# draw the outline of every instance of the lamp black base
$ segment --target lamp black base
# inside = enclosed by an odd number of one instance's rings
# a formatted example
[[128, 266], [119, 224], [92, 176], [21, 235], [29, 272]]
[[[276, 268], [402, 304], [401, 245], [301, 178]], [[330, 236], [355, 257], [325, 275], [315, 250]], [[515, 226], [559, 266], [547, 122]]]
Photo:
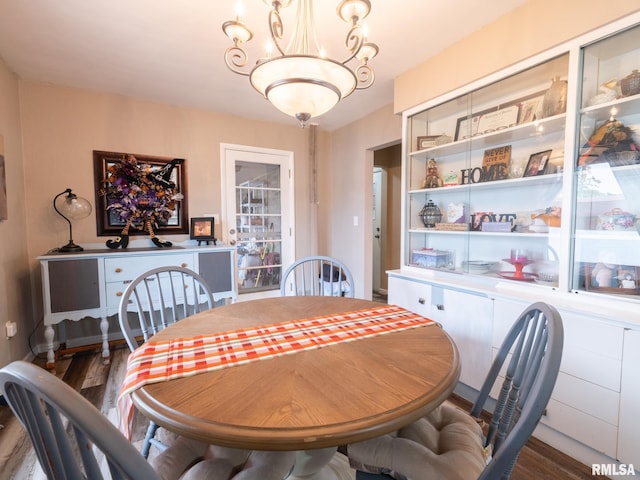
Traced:
[[71, 240], [67, 245], [63, 246], [58, 249], [59, 252], [79, 252], [85, 250], [81, 246], [74, 244]]

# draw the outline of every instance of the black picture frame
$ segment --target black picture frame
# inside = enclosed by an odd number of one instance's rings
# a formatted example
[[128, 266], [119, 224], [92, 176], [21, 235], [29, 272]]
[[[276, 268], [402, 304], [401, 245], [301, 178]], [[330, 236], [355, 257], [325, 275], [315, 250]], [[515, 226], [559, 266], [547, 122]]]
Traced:
[[535, 153], [531, 155], [528, 162], [523, 175], [525, 177], [529, 177], [533, 176], [542, 175], [547, 171], [549, 164], [549, 160], [551, 156], [552, 150], [547, 150]]
[[199, 244], [204, 241], [208, 244], [210, 240], [215, 244], [217, 240], [215, 236], [215, 217], [192, 217], [190, 223], [190, 239], [197, 240]]
[[454, 141], [465, 140], [478, 135], [477, 128], [480, 118], [485, 114], [497, 111], [499, 107], [494, 107], [473, 114], [458, 118], [456, 122], [456, 128], [454, 137]]
[[[121, 161], [124, 156], [131, 153], [103, 151], [93, 150], [94, 170], [96, 231], [98, 236], [110, 236], [119, 235], [125, 223], [114, 214], [110, 214], [106, 207], [110, 199], [100, 193], [105, 186], [105, 182], [109, 165]], [[188, 198], [186, 166], [186, 159], [174, 167], [171, 179], [176, 185], [175, 192], [183, 195], [182, 201], [176, 202], [176, 209], [173, 215], [165, 224], [161, 224], [154, 228], [154, 233], [162, 235], [189, 234]], [[138, 154], [130, 154], [135, 157], [139, 165], [148, 165], [153, 168], [162, 168], [174, 158]], [[146, 231], [131, 228], [128, 235], [147, 235]]]

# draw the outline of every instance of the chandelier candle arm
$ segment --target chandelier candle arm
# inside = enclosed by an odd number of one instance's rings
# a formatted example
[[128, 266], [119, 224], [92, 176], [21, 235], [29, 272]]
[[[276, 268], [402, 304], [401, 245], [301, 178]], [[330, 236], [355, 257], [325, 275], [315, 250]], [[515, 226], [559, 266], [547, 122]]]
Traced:
[[[249, 66], [249, 57], [243, 46], [253, 38], [253, 33], [248, 26], [241, 22], [239, 14], [234, 21], [226, 21], [222, 27], [224, 33], [234, 44], [225, 51], [225, 62], [228, 68], [235, 73], [249, 77], [252, 86], [278, 109], [298, 119], [303, 127], [309, 119], [323, 114], [332, 109], [337, 103], [357, 89], [369, 88], [374, 82], [375, 75], [368, 62], [379, 53], [377, 45], [369, 42], [361, 21], [370, 14], [371, 6], [369, 0], [342, 0], [337, 7], [337, 15], [350, 25], [345, 42], [345, 48], [349, 54], [346, 60], [340, 62], [326, 57], [317, 40], [313, 12], [313, 0], [298, 0], [295, 26], [286, 48], [282, 47], [285, 29], [280, 13], [281, 9], [289, 6], [293, 0], [262, 0], [271, 7], [268, 18], [271, 42], [279, 53], [272, 56], [270, 49], [265, 57], [259, 58], [253, 66]], [[355, 59], [361, 63], [353, 69], [346, 64]]]

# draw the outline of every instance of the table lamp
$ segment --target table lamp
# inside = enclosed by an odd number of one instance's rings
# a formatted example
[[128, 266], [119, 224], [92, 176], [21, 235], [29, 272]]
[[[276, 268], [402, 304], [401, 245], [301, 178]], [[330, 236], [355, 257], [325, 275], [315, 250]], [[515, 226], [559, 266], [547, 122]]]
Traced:
[[[59, 248], [58, 251], [63, 252], [76, 252], [83, 251], [83, 247], [76, 245], [73, 241], [72, 228], [72, 224], [71, 220], [79, 220], [85, 218], [91, 214], [92, 208], [90, 203], [85, 199], [74, 194], [70, 188], [68, 188], [54, 197], [53, 204], [54, 209], [60, 216], [66, 220], [69, 225], [69, 240], [68, 244]], [[65, 195], [62, 200], [58, 201], [59, 197]]]

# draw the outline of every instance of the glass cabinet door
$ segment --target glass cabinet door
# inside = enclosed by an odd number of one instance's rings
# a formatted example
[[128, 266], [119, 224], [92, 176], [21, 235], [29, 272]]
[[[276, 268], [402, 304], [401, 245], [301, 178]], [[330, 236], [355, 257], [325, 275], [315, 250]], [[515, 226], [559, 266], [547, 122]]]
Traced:
[[404, 265], [409, 266], [557, 286], [562, 202], [568, 66], [568, 54], [553, 59], [426, 109], [407, 118], [405, 190], [407, 194], [405, 212]]
[[640, 147], [638, 143], [640, 136], [640, 27], [636, 27], [583, 48], [581, 94], [576, 143], [574, 186], [574, 202], [575, 218], [572, 232], [573, 262], [571, 281], [573, 290], [622, 295], [640, 295]]

